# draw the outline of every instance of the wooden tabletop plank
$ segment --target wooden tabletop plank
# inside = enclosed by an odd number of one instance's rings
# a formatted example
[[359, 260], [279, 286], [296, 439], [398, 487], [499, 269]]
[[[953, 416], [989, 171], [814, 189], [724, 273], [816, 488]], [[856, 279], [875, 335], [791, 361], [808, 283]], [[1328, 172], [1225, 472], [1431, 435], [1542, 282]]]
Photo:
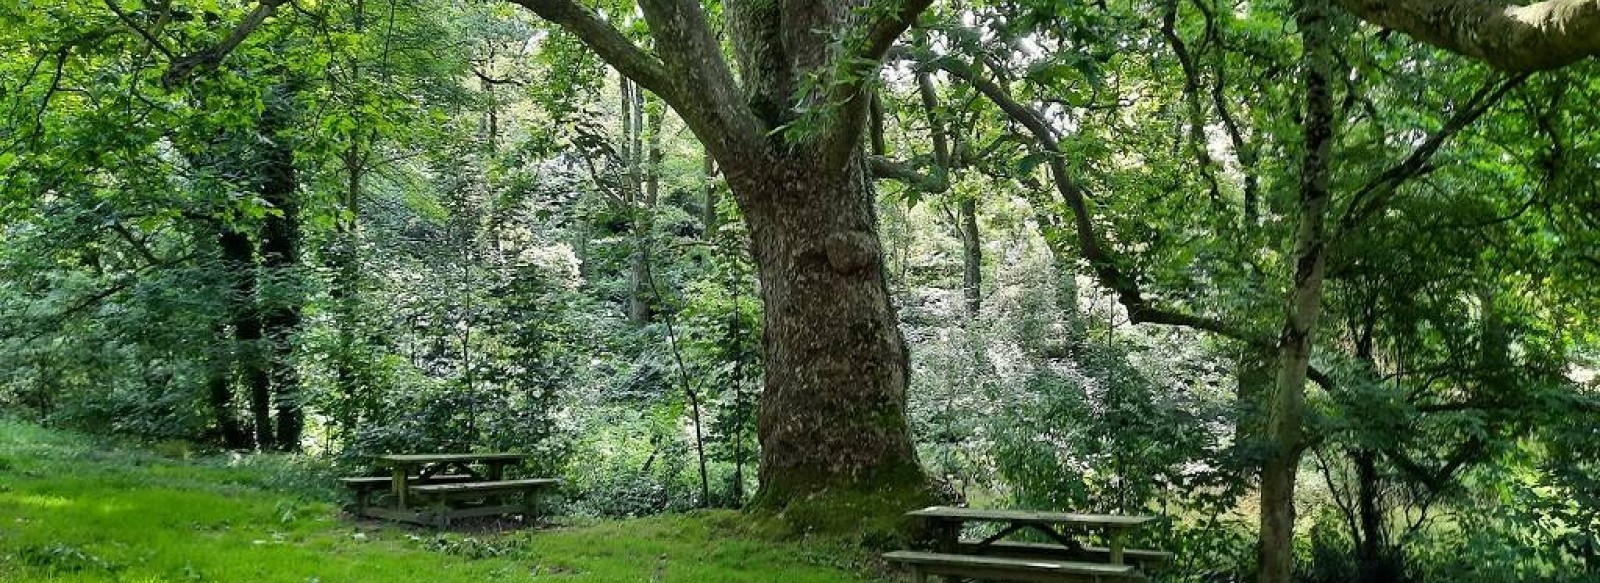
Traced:
[[456, 462], [518, 461], [532, 457], [528, 454], [512, 453], [453, 453], [451, 454], [396, 454], [375, 456], [374, 460], [382, 464], [416, 464]]
[[1116, 515], [993, 509], [977, 509], [942, 506], [935, 506], [909, 512], [908, 516], [938, 519], [975, 522], [998, 522], [1067, 525], [1110, 528], [1129, 528], [1141, 526], [1155, 521], [1157, 517], [1141, 515]]

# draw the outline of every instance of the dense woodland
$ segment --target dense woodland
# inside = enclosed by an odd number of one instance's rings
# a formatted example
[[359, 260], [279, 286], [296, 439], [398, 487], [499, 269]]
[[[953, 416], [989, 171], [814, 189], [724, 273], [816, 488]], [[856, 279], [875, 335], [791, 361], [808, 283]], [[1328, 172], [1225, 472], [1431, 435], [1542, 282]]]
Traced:
[[1158, 514], [1151, 545], [1178, 553], [1175, 581], [1600, 581], [1600, 571], [1600, 77], [1600, 4], [1559, 0], [1519, 9], [1491, 0], [1102, 0], [782, 1], [594, 0], [16, 0], [0, 4], [0, 404], [6, 414], [94, 432], [236, 450], [297, 452], [355, 467], [375, 453], [504, 449], [536, 453], [537, 471], [565, 478], [569, 513], [624, 518], [714, 506], [772, 513], [802, 532], [843, 533], [869, 548], [905, 537], [898, 514], [928, 503]]

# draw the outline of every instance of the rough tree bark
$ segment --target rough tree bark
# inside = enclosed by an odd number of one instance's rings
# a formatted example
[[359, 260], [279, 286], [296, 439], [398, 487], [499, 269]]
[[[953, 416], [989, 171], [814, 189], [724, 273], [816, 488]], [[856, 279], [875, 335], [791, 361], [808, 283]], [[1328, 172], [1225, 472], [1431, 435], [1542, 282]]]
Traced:
[[777, 177], [728, 169], [735, 192], [778, 188], [782, 196], [812, 204], [760, 206], [747, 209], [766, 310], [767, 387], [758, 424], [763, 456], [761, 467], [762, 496], [779, 501], [825, 489], [843, 479], [916, 476], [919, 472], [906, 431], [905, 403], [908, 363], [884, 276], [871, 190], [858, 165], [843, 176], [821, 176], [812, 171], [816, 161], [775, 159], [767, 163], [785, 172]]

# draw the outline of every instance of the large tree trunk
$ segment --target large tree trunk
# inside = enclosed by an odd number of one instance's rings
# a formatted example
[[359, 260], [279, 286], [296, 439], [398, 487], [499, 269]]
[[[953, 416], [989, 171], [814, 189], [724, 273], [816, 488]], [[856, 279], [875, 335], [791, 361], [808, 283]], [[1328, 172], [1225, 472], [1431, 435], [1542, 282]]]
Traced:
[[[804, 157], [777, 158], [769, 156], [726, 164], [727, 177], [749, 220], [765, 309], [766, 384], [759, 417], [761, 502], [780, 505], [832, 487], [920, 497], [923, 480], [906, 427], [907, 354], [887, 288], [875, 213], [873, 193], [858, 162], [836, 176], [817, 172], [818, 162]], [[751, 204], [752, 198], [770, 202]]]
[[1320, 314], [1327, 249], [1326, 216], [1330, 200], [1329, 177], [1334, 128], [1332, 95], [1333, 61], [1328, 0], [1307, 0], [1301, 7], [1297, 20], [1305, 48], [1306, 112], [1303, 123], [1305, 140], [1300, 179], [1300, 220], [1295, 239], [1293, 284], [1289, 296], [1286, 322], [1279, 339], [1278, 371], [1267, 413], [1266, 436], [1270, 445], [1261, 472], [1259, 583], [1290, 583], [1293, 574], [1294, 492], [1299, 463], [1305, 445], [1303, 435], [1303, 401], [1316, 324]]

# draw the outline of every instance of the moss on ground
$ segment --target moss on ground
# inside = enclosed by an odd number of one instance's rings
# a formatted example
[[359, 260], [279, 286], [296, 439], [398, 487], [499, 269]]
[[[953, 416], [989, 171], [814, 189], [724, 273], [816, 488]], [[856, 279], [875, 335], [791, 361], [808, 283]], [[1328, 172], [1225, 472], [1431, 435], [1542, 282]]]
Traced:
[[522, 581], [753, 583], [765, 582], [808, 583], [863, 582], [864, 553], [847, 545], [774, 540], [780, 533], [763, 517], [728, 511], [709, 511], [625, 521], [588, 521], [540, 530], [480, 534], [446, 533], [341, 518], [323, 480], [317, 480], [305, 460], [280, 456], [180, 459], [135, 448], [104, 448], [83, 437], [0, 420], [0, 581], [135, 582], [327, 582], [404, 581], [508, 583]]

